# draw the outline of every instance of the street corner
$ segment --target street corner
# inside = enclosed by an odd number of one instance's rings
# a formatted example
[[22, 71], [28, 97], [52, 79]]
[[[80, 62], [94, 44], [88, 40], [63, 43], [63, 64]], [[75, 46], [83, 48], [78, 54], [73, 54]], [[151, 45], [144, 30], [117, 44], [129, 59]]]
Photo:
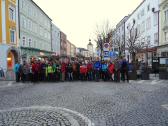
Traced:
[[30, 107], [27, 107], [15, 108], [7, 110], [0, 110], [0, 125], [6, 126], [9, 125], [15, 125], [30, 126], [34, 125], [39, 126], [43, 125], [58, 126], [94, 126], [94, 125], [88, 118], [81, 114], [75, 111], [64, 108], [59, 107], [43, 106], [34, 106]]

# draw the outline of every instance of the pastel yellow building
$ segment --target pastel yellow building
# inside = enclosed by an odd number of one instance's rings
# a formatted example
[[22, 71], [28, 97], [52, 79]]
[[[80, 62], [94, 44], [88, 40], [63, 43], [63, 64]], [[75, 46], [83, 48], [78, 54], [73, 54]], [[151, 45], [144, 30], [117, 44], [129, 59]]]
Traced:
[[[12, 73], [14, 65], [18, 60], [19, 55], [17, 47], [18, 43], [18, 23], [18, 1], [16, 0], [0, 0], [0, 36], [0, 67], [2, 67], [7, 75], [9, 74], [7, 73]], [[7, 78], [13, 78], [11, 76]]]

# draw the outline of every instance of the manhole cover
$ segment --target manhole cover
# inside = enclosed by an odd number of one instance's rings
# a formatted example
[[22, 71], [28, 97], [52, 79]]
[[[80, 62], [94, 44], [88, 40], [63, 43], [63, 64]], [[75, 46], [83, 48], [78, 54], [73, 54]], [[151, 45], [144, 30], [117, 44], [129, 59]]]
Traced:
[[92, 126], [91, 121], [86, 117], [85, 117], [79, 113], [74, 111], [62, 108], [50, 107], [27, 107], [23, 108], [19, 108], [7, 110], [1, 110], [0, 113], [0, 126]]

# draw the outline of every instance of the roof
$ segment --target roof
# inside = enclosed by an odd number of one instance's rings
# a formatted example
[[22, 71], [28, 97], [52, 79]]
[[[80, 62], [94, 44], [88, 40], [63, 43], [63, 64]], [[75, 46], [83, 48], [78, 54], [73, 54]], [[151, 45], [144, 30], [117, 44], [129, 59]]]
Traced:
[[93, 45], [90, 41], [88, 45]]
[[121, 25], [121, 24], [125, 19], [125, 21], [129, 18], [129, 14], [128, 16], [125, 16], [116, 26], [116, 28]]
[[84, 51], [89, 51], [87, 49], [83, 48], [78, 48], [79, 50]]
[[147, 0], [143, 0], [133, 12], [129, 15], [128, 19], [135, 13], [138, 8], [139, 10], [139, 7]]
[[40, 5], [38, 5], [32, 0], [31, 0], [33, 4], [39, 8], [51, 21], [53, 20], [42, 10], [43, 9], [38, 6]]

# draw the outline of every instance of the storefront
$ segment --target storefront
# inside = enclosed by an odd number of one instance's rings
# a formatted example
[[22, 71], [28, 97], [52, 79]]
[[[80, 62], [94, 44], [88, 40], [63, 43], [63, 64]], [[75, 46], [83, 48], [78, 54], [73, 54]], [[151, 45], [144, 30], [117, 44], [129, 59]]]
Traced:
[[52, 54], [52, 52], [42, 50], [33, 48], [21, 47], [21, 61], [25, 61], [29, 62], [30, 60], [30, 59], [34, 58], [35, 59], [39, 59], [40, 57], [47, 56], [51, 56]]
[[6, 76], [6, 80], [13, 80], [15, 79], [14, 70], [13, 72], [15, 63], [19, 61], [19, 53], [17, 48], [12, 46], [4, 45], [0, 45], [0, 51], [1, 49], [0, 55], [1, 59], [0, 60], [0, 67], [4, 69], [3, 70]]

